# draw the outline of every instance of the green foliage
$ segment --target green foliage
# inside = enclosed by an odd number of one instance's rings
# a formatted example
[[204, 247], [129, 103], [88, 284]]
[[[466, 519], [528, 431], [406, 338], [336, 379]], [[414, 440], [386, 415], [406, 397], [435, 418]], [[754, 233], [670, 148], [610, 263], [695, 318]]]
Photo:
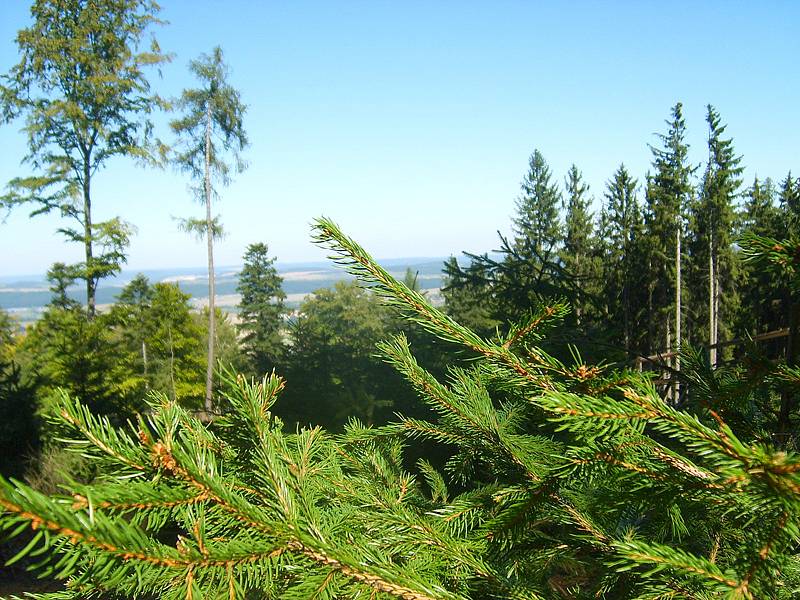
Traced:
[[600, 272], [602, 265], [596, 256], [594, 224], [590, 208], [592, 199], [589, 195], [589, 186], [584, 182], [581, 172], [572, 164], [565, 179], [565, 234], [561, 258], [564, 269], [573, 280], [575, 289], [572, 302], [576, 323], [579, 326], [589, 318], [595, 306], [600, 284]]
[[487, 254], [482, 256], [477, 261], [469, 254], [470, 263], [462, 268], [455, 257], [450, 257], [443, 265], [444, 278], [442, 292], [445, 302], [447, 313], [456, 320], [485, 337], [492, 335], [501, 323], [495, 315], [492, 291], [489, 285], [493, 266]]
[[51, 266], [46, 275], [47, 279], [50, 283], [50, 291], [52, 295], [50, 306], [66, 310], [78, 308], [80, 306], [78, 302], [69, 297], [68, 290], [73, 284], [78, 275], [74, 267], [69, 266], [61, 262], [56, 262]]
[[654, 172], [647, 182], [646, 195], [647, 210], [645, 214], [648, 239], [646, 243], [648, 270], [649, 313], [647, 317], [651, 348], [671, 349], [671, 336], [676, 336], [675, 312], [679, 287], [682, 283], [678, 275], [676, 260], [682, 261], [683, 252], [679, 245], [684, 235], [684, 218], [693, 193], [691, 177], [695, 169], [688, 162], [688, 145], [685, 141], [686, 129], [681, 102], [672, 108], [667, 134], [659, 134], [660, 146], [651, 146]]
[[213, 372], [215, 364], [215, 348], [217, 343], [215, 302], [216, 298], [213, 241], [222, 235], [222, 227], [219, 217], [212, 217], [212, 199], [215, 181], [225, 185], [229, 184], [232, 167], [237, 172], [243, 171], [246, 166], [239, 153], [249, 144], [242, 121], [247, 108], [241, 101], [239, 92], [228, 83], [228, 68], [224, 61], [221, 48], [217, 45], [210, 55], [203, 55], [189, 63], [190, 72], [200, 81], [201, 87], [193, 89], [184, 89], [176, 104], [184, 115], [171, 121], [170, 126], [177, 139], [176, 146], [172, 152], [172, 162], [181, 170], [187, 173], [196, 185], [195, 193], [205, 206], [205, 219], [190, 218], [181, 221], [181, 227], [186, 231], [206, 238], [207, 247], [209, 298], [205, 401], [205, 408], [208, 413], [213, 409]]
[[8, 206], [33, 204], [32, 216], [56, 211], [71, 224], [58, 230], [67, 240], [84, 244], [85, 260], [72, 268], [76, 277], [86, 281], [88, 312], [93, 316], [97, 281], [119, 271], [133, 229], [117, 217], [100, 223], [93, 221], [92, 181], [97, 172], [114, 156], [130, 156], [149, 161], [153, 156], [149, 115], [162, 102], [151, 90], [143, 69], [168, 61], [153, 37], [148, 50], [140, 49], [146, 32], [157, 20], [158, 5], [151, 0], [100, 0], [89, 3], [79, 0], [35, 0], [31, 8], [32, 25], [18, 32], [16, 40], [21, 60], [7, 75], [0, 90], [3, 102], [2, 110], [7, 119], [24, 116], [29, 152], [24, 161], [33, 168], [35, 175], [16, 178], [9, 183], [9, 193], [0, 200]]
[[[210, 177], [224, 184], [229, 183], [231, 171], [241, 172], [246, 166], [239, 153], [249, 145], [243, 122], [246, 106], [242, 103], [239, 92], [228, 83], [229, 69], [224, 60], [221, 48], [216, 46], [210, 55], [204, 54], [189, 63], [189, 71], [200, 81], [200, 88], [184, 89], [175, 107], [184, 112], [182, 116], [171, 121], [170, 126], [177, 138], [172, 161], [195, 181], [202, 185], [206, 177], [206, 131], [210, 128], [211, 136], [208, 152]], [[205, 188], [201, 186], [198, 190], [200, 199], [205, 200]]]
[[[786, 307], [784, 306], [786, 291], [780, 279], [777, 279], [754, 263], [745, 261], [740, 264], [738, 285], [741, 303], [737, 322], [739, 330], [757, 334], [778, 329], [785, 326]], [[748, 234], [760, 237], [779, 237], [783, 228], [781, 211], [776, 205], [777, 191], [771, 179], [761, 181], [755, 177], [753, 184], [746, 192], [744, 206], [739, 216], [740, 223], [739, 236]]]
[[114, 350], [109, 350], [109, 358], [112, 362], [106, 385], [117, 392], [118, 412], [126, 414], [122, 406], [130, 406], [139, 411], [149, 390], [162, 392], [183, 405], [196, 408], [200, 406], [203, 393], [204, 356], [203, 351], [203, 327], [189, 305], [189, 296], [181, 292], [177, 285], [164, 283], [150, 284], [146, 277], [139, 275], [124, 288], [108, 315], [100, 315], [104, 323], [109, 328]]
[[105, 317], [100, 314], [97, 319], [91, 319], [81, 308], [65, 308], [51, 307], [46, 310], [41, 319], [29, 327], [18, 348], [17, 357], [23, 370], [24, 382], [35, 389], [36, 404], [40, 410], [47, 406], [59, 388], [80, 399], [93, 410], [103, 414], [128, 414], [138, 407], [121, 401], [116, 388], [116, 382], [109, 377], [114, 361], [113, 336]]
[[255, 243], [248, 246], [244, 256], [244, 264], [239, 276], [237, 291], [241, 296], [239, 307], [239, 321], [238, 329], [241, 335], [241, 345], [247, 361], [247, 372], [259, 377], [271, 371], [281, 360], [283, 353], [283, 342], [281, 334], [283, 326], [283, 316], [287, 313], [284, 303], [286, 296], [282, 288], [282, 280], [274, 266], [275, 258], [270, 258], [267, 243]]
[[644, 230], [642, 210], [637, 197], [638, 184], [624, 165], [620, 165], [606, 185], [604, 197], [603, 214], [604, 225], [602, 233], [603, 245], [602, 263], [604, 288], [604, 298], [609, 324], [620, 324], [611, 334], [610, 341], [629, 351], [636, 349], [643, 351], [645, 344], [642, 335], [643, 310], [646, 305], [645, 289]]
[[[32, 525], [37, 532], [23, 554], [42, 553], [41, 571], [69, 580], [63, 599], [102, 593], [173, 598], [282, 597], [444, 599], [491, 598], [791, 598], [800, 585], [797, 548], [800, 541], [800, 457], [739, 434], [721, 418], [708, 410], [693, 414], [664, 403], [646, 376], [557, 361], [538, 345], [564, 310], [560, 305], [545, 306], [499, 341], [484, 340], [430, 305], [422, 295], [395, 280], [329, 220], [319, 220], [316, 237], [379, 297], [428, 331], [481, 357], [468, 369], [455, 368], [442, 382], [419, 366], [402, 335], [380, 346], [384, 357], [399, 370], [436, 415], [430, 419], [402, 418], [396, 424], [374, 429], [353, 421], [340, 436], [309, 428], [287, 434], [271, 411], [284, 383], [274, 375], [257, 382], [226, 374], [226, 415], [208, 428], [164, 396], [153, 396], [149, 413], [128, 427], [116, 428], [64, 394], [59, 399], [56, 419], [60, 437], [95, 466], [100, 477], [90, 485], [72, 484], [69, 495], [47, 497], [23, 484], [0, 481], [1, 526], [14, 533]], [[442, 443], [449, 456], [443, 473], [424, 461], [411, 470], [402, 459], [419, 438]]]
[[333, 428], [340, 427], [350, 418], [358, 418], [370, 424], [385, 422], [399, 404], [407, 403], [409, 395], [401, 381], [377, 355], [376, 344], [399, 331], [399, 325], [375, 294], [353, 282], [338, 282], [333, 288], [318, 290], [300, 306], [298, 317], [290, 329], [289, 352], [287, 369], [288, 393], [287, 406], [280, 413], [290, 420]]
[[[561, 195], [552, 177], [551, 170], [538, 149], [530, 157], [528, 170], [521, 185], [522, 193], [517, 201], [517, 213], [513, 219], [514, 239], [510, 241], [501, 236], [500, 258], [464, 253], [470, 264], [462, 268], [454, 258], [445, 263], [446, 282], [443, 291], [451, 315], [462, 317], [484, 336], [495, 330], [505, 333], [513, 322], [528, 319], [532, 310], [544, 300], [552, 298], [568, 298], [582, 308], [589, 303], [587, 284], [590, 277], [581, 272], [571, 273], [568, 267], [575, 267], [580, 258], [568, 258], [581, 246], [580, 252], [588, 251], [588, 244], [578, 240], [577, 225], [588, 218], [586, 193], [576, 168], [572, 174], [574, 181], [569, 200], [573, 207], [571, 226], [573, 230], [570, 249], [564, 249], [564, 231], [559, 213]], [[568, 354], [563, 339], [552, 338], [552, 347]], [[575, 340], [574, 329], [563, 337]]]
[[779, 237], [787, 237], [793, 239], [800, 239], [800, 180], [793, 178], [790, 171], [785, 178], [780, 184], [779, 199], [781, 207], [786, 218], [782, 224], [782, 228]]
[[35, 418], [35, 408], [33, 400], [33, 390], [22, 382], [20, 368], [15, 361], [17, 323], [4, 311], [0, 310], [0, 473], [6, 476], [21, 476], [25, 465], [20, 456], [33, 453], [38, 445], [38, 425]]
[[709, 160], [706, 166], [699, 197], [691, 208], [690, 228], [691, 232], [689, 250], [691, 259], [688, 279], [694, 289], [692, 336], [695, 341], [714, 344], [720, 339], [730, 339], [738, 301], [736, 293], [737, 263], [732, 244], [736, 215], [734, 206], [741, 186], [741, 157], [735, 154], [732, 140], [723, 138], [726, 127], [722, 123], [718, 112], [709, 104], [707, 111]]
[[529, 159], [529, 169], [522, 181], [521, 194], [517, 201], [517, 215], [514, 221], [514, 249], [526, 257], [545, 261], [561, 242], [563, 235], [559, 212], [561, 197], [559, 190], [553, 181], [550, 169], [540, 151], [536, 149]]

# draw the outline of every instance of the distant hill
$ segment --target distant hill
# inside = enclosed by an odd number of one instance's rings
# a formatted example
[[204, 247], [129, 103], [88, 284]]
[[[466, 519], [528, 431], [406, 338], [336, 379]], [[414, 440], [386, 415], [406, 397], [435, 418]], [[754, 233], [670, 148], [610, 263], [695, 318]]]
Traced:
[[[113, 303], [123, 287], [141, 272], [152, 282], [173, 282], [178, 284], [182, 291], [190, 295], [197, 306], [206, 305], [208, 298], [208, 285], [206, 272], [201, 268], [174, 268], [138, 271], [123, 271], [115, 277], [102, 281], [97, 289], [97, 303], [101, 306]], [[26, 276], [0, 276], [0, 307], [12, 314], [22, 323], [35, 321], [51, 298], [46, 279], [43, 275]], [[309, 262], [305, 263], [275, 263], [284, 280], [283, 285], [290, 307], [296, 307], [305, 296], [318, 289], [332, 287], [336, 282], [350, 278], [341, 268], [334, 267], [328, 262]], [[402, 278], [407, 268], [418, 273], [418, 280], [422, 289], [434, 291], [441, 287], [443, 258], [427, 257], [423, 258], [395, 258], [380, 261], [381, 265], [398, 278]], [[218, 304], [225, 310], [235, 312], [238, 301], [236, 290], [241, 266], [217, 267], [216, 291]], [[77, 284], [67, 292], [77, 301], [84, 300], [84, 289]]]

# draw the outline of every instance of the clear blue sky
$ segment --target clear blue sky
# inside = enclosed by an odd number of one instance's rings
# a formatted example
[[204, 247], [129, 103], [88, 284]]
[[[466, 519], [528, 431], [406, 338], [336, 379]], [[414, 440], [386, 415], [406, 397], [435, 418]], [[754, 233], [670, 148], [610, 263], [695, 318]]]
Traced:
[[[621, 161], [641, 179], [650, 163], [649, 148], [674, 102], [683, 101], [694, 162], [705, 158], [705, 104], [710, 102], [718, 108], [747, 166], [747, 181], [755, 175], [782, 178], [790, 168], [800, 172], [800, 85], [796, 62], [800, 52], [800, 2], [603, 2], [403, 1], [285, 2], [162, 0], [162, 16], [171, 23], [156, 32], [163, 48], [177, 55], [155, 86], [169, 96], [192, 84], [185, 71], [188, 60], [220, 43], [232, 68], [232, 80], [249, 106], [246, 124], [253, 146], [246, 153], [251, 168], [224, 191], [218, 207], [229, 234], [217, 247], [217, 264], [238, 264], [247, 243], [265, 240], [281, 261], [319, 260], [325, 254], [309, 243], [309, 223], [315, 215], [330, 215], [377, 257], [438, 256], [496, 248], [496, 230], [508, 231], [521, 178], [533, 148], [540, 148], [560, 182], [571, 162], [582, 169], [596, 197]], [[130, 249], [129, 269], [204, 265], [204, 246], [177, 231], [172, 216], [201, 215], [202, 208], [191, 200], [181, 174], [138, 169], [120, 159], [97, 176], [95, 198], [98, 219], [119, 215], [139, 227]], [[0, 226], [0, 274], [41, 273], [55, 260], [80, 260], [80, 248], [65, 245], [56, 233], [57, 217], [29, 218], [20, 210]], [[28, 23], [27, 1], [0, 1], [0, 70], [5, 71], [16, 62], [15, 32]], [[17, 123], [0, 128], [0, 183], [26, 171], [18, 164], [26, 149]]]

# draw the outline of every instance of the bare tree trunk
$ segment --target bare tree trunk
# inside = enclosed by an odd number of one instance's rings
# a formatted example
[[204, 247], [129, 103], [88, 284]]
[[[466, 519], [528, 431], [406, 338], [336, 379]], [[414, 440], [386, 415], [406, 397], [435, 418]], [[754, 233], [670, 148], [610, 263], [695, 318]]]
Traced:
[[655, 322], [655, 316], [653, 306], [653, 292], [654, 294], [652, 276], [652, 259], [648, 257], [648, 277], [651, 281], [648, 281], [648, 314], [647, 337], [647, 354], [653, 354], [656, 350], [654, 347], [655, 339], [654, 332]]
[[[674, 383], [673, 379], [674, 375], [673, 371], [667, 370], [665, 374], [669, 376], [669, 383], [666, 390], [666, 399], [672, 403], [674, 396]], [[667, 313], [666, 324], [666, 339], [665, 352], [670, 353], [672, 350], [671, 323], [671, 319]], [[672, 367], [672, 358], [670, 357], [667, 361], [667, 367]]]
[[215, 341], [215, 277], [213, 253], [213, 230], [211, 204], [210, 158], [211, 146], [211, 115], [210, 104], [208, 104], [206, 117], [205, 152], [205, 182], [206, 228], [208, 259], [209, 309], [208, 338], [207, 365], [205, 399], [205, 410], [209, 414], [213, 407], [212, 399]]
[[713, 247], [713, 240], [709, 235], [709, 328], [709, 359], [712, 367], [716, 367], [717, 355], [717, 349], [714, 347], [717, 342], [716, 331], [716, 319], [715, 315], [716, 293], [714, 260]]
[[[720, 340], [719, 332], [720, 318], [720, 307], [719, 309], [721, 295], [720, 290], [720, 281], [719, 270], [720, 260], [719, 256], [715, 256], [714, 267], [714, 336], [715, 344], [718, 344]], [[715, 360], [716, 358], [716, 352], [715, 354]]]
[[[681, 303], [682, 288], [681, 265], [681, 237], [680, 224], [678, 224], [676, 235], [676, 304], [675, 321], [676, 341], [674, 367], [676, 372], [680, 372], [680, 364], [681, 338], [682, 334], [681, 327], [681, 314], [682, 310]], [[680, 393], [679, 383], [676, 377], [674, 383], [674, 400], [677, 401]]]
[[176, 402], [176, 388], [174, 372], [175, 372], [174, 363], [175, 363], [174, 348], [173, 340], [171, 330], [171, 325], [168, 325], [168, 340], [170, 352], [169, 372], [170, 376], [171, 394], [171, 399]]
[[[776, 442], [780, 448], [788, 448], [793, 436], [797, 435], [796, 428], [792, 428], [791, 416], [797, 405], [797, 395], [794, 389], [785, 387], [781, 393], [781, 401], [778, 416]], [[800, 346], [800, 305], [793, 292], [789, 304], [789, 334], [787, 342], [786, 361], [787, 367], [796, 367]]]

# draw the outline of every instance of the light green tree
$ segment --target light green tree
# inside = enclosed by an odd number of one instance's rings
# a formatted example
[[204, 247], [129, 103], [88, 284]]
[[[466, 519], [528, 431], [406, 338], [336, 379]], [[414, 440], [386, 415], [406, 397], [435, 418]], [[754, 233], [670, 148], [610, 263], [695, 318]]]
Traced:
[[133, 228], [118, 217], [97, 223], [94, 219], [93, 180], [109, 160], [117, 156], [127, 156], [146, 161], [154, 160], [150, 114], [163, 103], [151, 89], [144, 70], [168, 61], [153, 37], [145, 44], [148, 30], [157, 23], [158, 4], [151, 0], [35, 0], [31, 8], [32, 24], [16, 36], [21, 60], [4, 78], [1, 87], [3, 116], [8, 120], [24, 116], [29, 151], [24, 160], [35, 174], [13, 179], [2, 201], [6, 206], [33, 205], [31, 216], [55, 212], [69, 221], [59, 231], [68, 241], [83, 244], [85, 261], [73, 267], [76, 278], [85, 280], [87, 309], [90, 318], [94, 318], [97, 281], [119, 271]]
[[215, 184], [228, 185], [232, 171], [241, 172], [246, 166], [239, 153], [249, 144], [242, 121], [247, 107], [242, 103], [239, 92], [228, 83], [229, 68], [224, 61], [221, 48], [216, 46], [210, 55], [205, 54], [190, 62], [189, 69], [199, 81], [201, 87], [184, 90], [177, 104], [183, 115], [169, 123], [177, 139], [172, 158], [177, 167], [188, 174], [196, 185], [195, 192], [206, 208], [205, 220], [191, 219], [184, 222], [186, 230], [203, 232], [207, 245], [209, 304], [208, 347], [207, 351], [205, 405], [207, 412], [213, 409], [213, 375], [215, 367], [216, 321], [215, 299], [214, 240], [221, 230], [219, 219], [213, 216], [212, 201], [216, 193]]

